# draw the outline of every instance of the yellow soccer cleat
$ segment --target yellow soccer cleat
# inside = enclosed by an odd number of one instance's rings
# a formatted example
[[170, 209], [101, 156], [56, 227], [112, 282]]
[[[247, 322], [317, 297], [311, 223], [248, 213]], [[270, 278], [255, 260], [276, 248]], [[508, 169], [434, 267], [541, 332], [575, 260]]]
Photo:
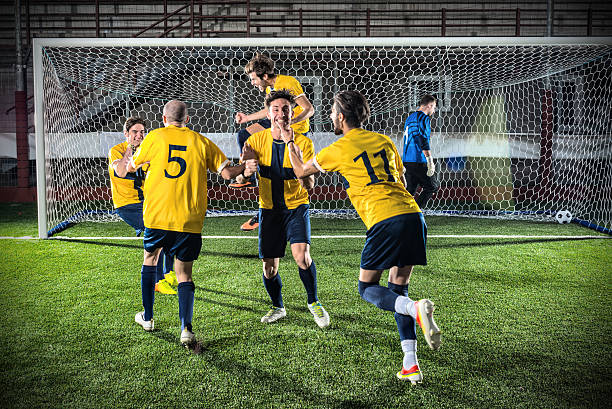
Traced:
[[417, 315], [416, 320], [423, 332], [426, 341], [429, 347], [433, 350], [439, 349], [441, 342], [441, 332], [433, 319], [434, 303], [427, 299], [422, 299], [417, 302]]
[[161, 280], [155, 284], [155, 291], [164, 294], [174, 295], [177, 294], [177, 291], [173, 289], [169, 282], [164, 279], [165, 280]]
[[164, 274], [165, 280], [166, 281], [171, 285], [169, 286], [175, 287], [178, 285], [178, 281], [177, 280], [175, 270], [174, 272], [173, 270], [166, 274]]

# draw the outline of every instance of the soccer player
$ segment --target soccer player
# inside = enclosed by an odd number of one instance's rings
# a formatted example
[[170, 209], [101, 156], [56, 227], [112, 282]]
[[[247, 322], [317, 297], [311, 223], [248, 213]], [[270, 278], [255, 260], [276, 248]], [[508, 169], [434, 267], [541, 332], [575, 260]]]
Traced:
[[[139, 147], [145, 136], [145, 123], [143, 119], [135, 117], [131, 117], [124, 122], [123, 130], [126, 141], [112, 147], [109, 152], [109, 173], [112, 190], [112, 198], [117, 214], [136, 231], [138, 237], [145, 229], [143, 221], [143, 197], [142, 186], [144, 182], [147, 165], [132, 172], [127, 172], [127, 165], [134, 151]], [[162, 253], [162, 257], [158, 260], [156, 278], [155, 291], [165, 294], [177, 294], [172, 286], [176, 286], [176, 277], [173, 269], [173, 259]]]
[[291, 128], [291, 119], [293, 115], [294, 96], [288, 90], [276, 90], [269, 93], [265, 100], [267, 115], [272, 127], [251, 135], [245, 147], [244, 159], [255, 154], [258, 160], [259, 202], [259, 256], [263, 262], [263, 284], [272, 302], [272, 307], [266, 315], [260, 319], [264, 323], [272, 323], [286, 316], [281, 292], [282, 284], [279, 268], [280, 258], [284, 257], [287, 241], [289, 241], [292, 254], [297, 265], [299, 274], [307, 294], [307, 305], [314, 318], [317, 325], [322, 328], [327, 327], [330, 322], [329, 315], [318, 300], [316, 266], [310, 255], [310, 227], [308, 190], [314, 185], [314, 176], [298, 178], [294, 175], [282, 135], [291, 135], [291, 140], [300, 147], [305, 159], [311, 159], [314, 154], [314, 146], [312, 140]]
[[[393, 142], [387, 136], [362, 129], [362, 124], [369, 118], [370, 108], [362, 94], [356, 91], [342, 91], [335, 96], [331, 114], [335, 135], [344, 135], [331, 145], [321, 150], [314, 159], [304, 162], [297, 141], [284, 133], [283, 138], [290, 150], [290, 159], [296, 176], [302, 178], [321, 172], [339, 171], [346, 180], [345, 184], [348, 196], [367, 228], [366, 242], [362, 252], [358, 287], [361, 297], [381, 309], [394, 312], [404, 356], [402, 369], [396, 374], [399, 379], [419, 383], [424, 379], [416, 357], [416, 320], [422, 328], [427, 344], [434, 350], [439, 348], [441, 340], [440, 331], [433, 319], [434, 304], [428, 299], [414, 301], [408, 297], [408, 284], [414, 265], [426, 265], [426, 225], [421, 211], [403, 184], [403, 169], [400, 156]], [[382, 272], [389, 268], [389, 280], [387, 288], [379, 284]]]
[[[257, 53], [245, 67], [245, 72], [249, 77], [251, 84], [267, 94], [274, 90], [284, 89], [289, 91], [294, 96], [296, 104], [291, 126], [295, 132], [306, 135], [309, 130], [309, 119], [314, 113], [314, 108], [306, 96], [300, 83], [292, 76], [276, 74], [274, 70], [274, 61], [265, 55]], [[238, 112], [235, 117], [236, 123], [241, 124], [252, 121], [258, 121], [239, 131], [236, 137], [241, 151], [245, 142], [252, 134], [270, 128], [271, 124], [267, 116], [267, 108], [263, 109], [257, 112], [249, 114]], [[234, 184], [230, 184], [231, 187], [238, 188], [251, 187], [255, 185], [255, 178], [248, 180], [239, 176]], [[241, 226], [241, 230], [250, 231], [255, 229], [259, 226], [258, 216], [256, 215]]]
[[405, 175], [407, 190], [414, 196], [419, 185], [423, 188], [416, 201], [420, 209], [424, 209], [427, 202], [437, 191], [439, 187], [439, 183], [435, 174], [435, 166], [433, 157], [430, 148], [431, 121], [430, 117], [435, 113], [437, 101], [435, 97], [431, 95], [424, 95], [419, 102], [419, 108], [406, 119], [404, 130], [404, 145], [402, 158], [403, 164], [406, 170]]
[[165, 104], [163, 111], [164, 128], [155, 129], [149, 133], [131, 159], [128, 170], [134, 170], [146, 163], [150, 163], [144, 188], [144, 258], [141, 273], [142, 300], [144, 311], [136, 314], [135, 321], [147, 331], [154, 330], [153, 314], [155, 262], [162, 247], [175, 258], [175, 269], [178, 281], [179, 318], [181, 323], [181, 343], [188, 345], [195, 342], [192, 324], [195, 286], [192, 277], [193, 262], [198, 258], [202, 246], [201, 233], [207, 206], [207, 170], [216, 171], [225, 179], [229, 180], [242, 173], [249, 177], [255, 170], [256, 165], [254, 159], [233, 167], [220, 149], [207, 138], [185, 126], [189, 119], [186, 104], [175, 99]]

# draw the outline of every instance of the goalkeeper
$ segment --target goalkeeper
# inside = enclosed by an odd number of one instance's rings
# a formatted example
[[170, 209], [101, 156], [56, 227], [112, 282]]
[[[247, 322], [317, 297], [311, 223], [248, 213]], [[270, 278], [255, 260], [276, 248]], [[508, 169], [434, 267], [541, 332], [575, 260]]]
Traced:
[[437, 191], [439, 187], [439, 183], [435, 174], [435, 167], [434, 160], [431, 154], [430, 146], [431, 122], [430, 117], [435, 113], [437, 101], [435, 97], [431, 95], [424, 95], [419, 102], [419, 108], [406, 119], [404, 130], [404, 143], [402, 159], [405, 169], [406, 189], [414, 196], [419, 185], [423, 188], [416, 201], [420, 209], [424, 209], [427, 202]]
[[[295, 132], [307, 135], [309, 128], [309, 119], [314, 113], [314, 108], [306, 96], [300, 83], [292, 76], [276, 74], [274, 70], [274, 61], [262, 54], [257, 53], [245, 67], [245, 72], [249, 77], [251, 84], [267, 94], [274, 90], [284, 89], [290, 92], [293, 96], [297, 105], [293, 111], [294, 115], [291, 126]], [[238, 112], [234, 118], [239, 125], [251, 121], [258, 121], [239, 131], [237, 135], [237, 141], [241, 152], [246, 141], [252, 134], [262, 131], [271, 127], [270, 121], [267, 117], [267, 111], [264, 107], [262, 110], [249, 114]], [[249, 180], [239, 176], [234, 183], [230, 184], [230, 187], [236, 188], [255, 187], [254, 177]], [[248, 231], [256, 229], [259, 225], [258, 216], [256, 215], [241, 226], [241, 230]]]
[[[123, 131], [126, 141], [112, 147], [109, 152], [109, 173], [112, 190], [112, 198], [117, 214], [136, 231], [138, 237], [145, 229], [143, 221], [143, 193], [142, 189], [145, 178], [145, 174], [148, 164], [132, 172], [128, 172], [126, 167], [134, 152], [141, 144], [145, 135], [145, 123], [142, 118], [132, 117], [126, 120], [123, 127]], [[173, 258], [162, 253], [157, 264], [155, 291], [165, 294], [177, 294], [174, 288], [177, 284], [176, 276], [173, 270]]]
[[[361, 259], [358, 288], [361, 297], [366, 301], [385, 311], [394, 312], [404, 356], [402, 369], [396, 374], [399, 379], [416, 383], [422, 382], [423, 376], [416, 357], [416, 321], [421, 327], [427, 343], [434, 350], [440, 347], [440, 332], [433, 319], [434, 304], [426, 298], [415, 302], [408, 297], [408, 286], [414, 265], [426, 265], [426, 242], [427, 228], [422, 214], [411, 195], [407, 192], [403, 184], [403, 168], [398, 151], [389, 137], [362, 129], [362, 125], [370, 115], [369, 105], [361, 93], [354, 91], [343, 91], [335, 96], [330, 117], [334, 126], [334, 134], [343, 136], [331, 145], [321, 150], [314, 158], [304, 163], [297, 141], [292, 139], [290, 135], [282, 135], [290, 153], [290, 159], [295, 175], [301, 178], [321, 172], [338, 171], [345, 179], [346, 191], [354, 207], [367, 227], [366, 240]], [[388, 287], [379, 285], [382, 272], [389, 268]]]

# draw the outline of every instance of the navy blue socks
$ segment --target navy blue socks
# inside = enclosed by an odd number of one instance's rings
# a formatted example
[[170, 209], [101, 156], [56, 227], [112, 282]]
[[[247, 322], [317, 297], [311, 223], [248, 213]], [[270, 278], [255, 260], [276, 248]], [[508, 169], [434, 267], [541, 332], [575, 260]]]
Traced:
[[316, 266], [313, 260], [311, 264], [307, 270], [299, 268], [299, 275], [301, 279], [306, 290], [307, 295], [307, 299], [308, 305], [318, 301], [317, 293], [317, 289]]
[[263, 282], [264, 286], [270, 297], [274, 306], [279, 308], [283, 308], [282, 293], [281, 295], [282, 283], [280, 274], [276, 274], [273, 278], [268, 279], [263, 274]]
[[[416, 340], [416, 323], [413, 317], [395, 312], [394, 316], [396, 321], [400, 337], [400, 341], [411, 340]], [[388, 288], [395, 293], [403, 296], [408, 297], [408, 285], [399, 285], [389, 282], [388, 283]]]
[[156, 266], [149, 266], [143, 265], [141, 272], [141, 281], [142, 301], [144, 309], [144, 321], [150, 321], [153, 316], [154, 292], [155, 293]]
[[178, 284], [179, 315], [179, 317], [181, 324], [181, 330], [182, 332], [186, 327], [191, 333], [192, 329], [192, 323], [194, 302], [195, 284], [192, 282], [182, 282]]
[[400, 296], [386, 287], [380, 286], [378, 282], [366, 283], [368, 282], [359, 281], [358, 287], [360, 295], [366, 301], [374, 305], [383, 310], [395, 312], [395, 301]]

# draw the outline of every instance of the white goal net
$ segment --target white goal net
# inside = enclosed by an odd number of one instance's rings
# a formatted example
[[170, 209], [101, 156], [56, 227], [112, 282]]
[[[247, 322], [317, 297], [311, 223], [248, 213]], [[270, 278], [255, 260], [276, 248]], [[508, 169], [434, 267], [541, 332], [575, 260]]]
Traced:
[[[35, 41], [35, 89], [40, 237], [45, 237], [79, 221], [118, 221], [112, 207], [107, 158], [109, 148], [125, 140], [121, 131], [126, 117], [137, 116], [146, 119], [148, 131], [161, 126], [161, 108], [170, 99], [181, 99], [189, 105], [190, 127], [211, 139], [231, 158], [238, 160], [236, 112], [255, 112], [263, 107], [263, 94], [251, 86], [243, 68], [256, 52], [262, 52], [274, 59], [276, 72], [297, 77], [315, 108], [310, 135], [317, 151], [335, 140], [329, 115], [333, 95], [340, 90], [357, 89], [366, 95], [373, 113], [365, 128], [391, 136], [401, 152], [404, 121], [424, 93], [437, 96], [439, 110], [432, 118], [431, 146], [441, 186], [424, 210], [426, 214], [464, 215], [553, 221], [558, 210], [568, 210], [577, 221], [608, 233], [612, 227], [612, 45], [607, 39], [459, 38], [415, 39], [389, 38], [273, 39], [41, 39]], [[254, 214], [257, 207], [257, 190], [234, 190], [216, 174], [209, 175], [209, 215]], [[318, 175], [310, 204], [314, 216], [351, 217], [355, 215], [337, 174]]]

